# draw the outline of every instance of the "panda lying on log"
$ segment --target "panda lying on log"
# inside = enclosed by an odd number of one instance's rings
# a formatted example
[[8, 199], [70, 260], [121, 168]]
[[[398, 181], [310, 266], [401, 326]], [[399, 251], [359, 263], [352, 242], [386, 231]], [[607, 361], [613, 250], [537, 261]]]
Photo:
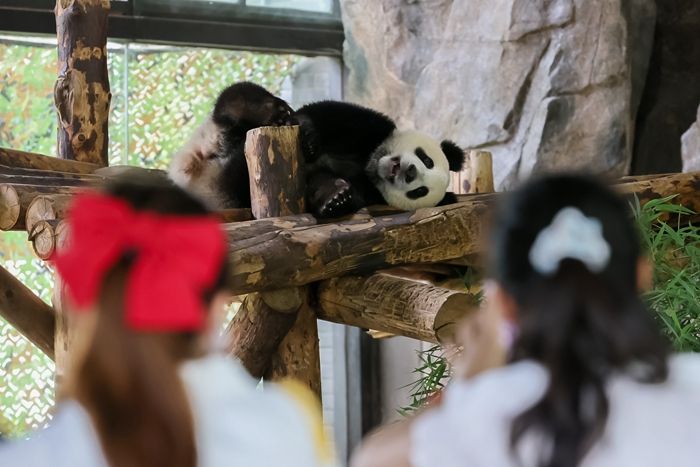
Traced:
[[456, 202], [455, 194], [447, 192], [450, 171], [460, 171], [464, 163], [464, 152], [448, 139], [440, 142], [425, 134], [411, 130], [398, 130], [394, 122], [379, 112], [349, 103], [324, 101], [306, 105], [294, 113], [286, 103], [259, 86], [249, 83], [237, 83], [226, 89], [218, 98], [212, 115], [174, 157], [170, 172], [171, 178], [178, 184], [201, 196], [215, 208], [235, 208], [250, 207], [250, 191], [247, 166], [244, 153], [245, 135], [248, 130], [262, 126], [299, 124], [307, 187], [307, 206], [312, 213], [321, 218], [329, 218], [347, 215], [372, 204], [388, 204], [398, 209], [411, 210]]

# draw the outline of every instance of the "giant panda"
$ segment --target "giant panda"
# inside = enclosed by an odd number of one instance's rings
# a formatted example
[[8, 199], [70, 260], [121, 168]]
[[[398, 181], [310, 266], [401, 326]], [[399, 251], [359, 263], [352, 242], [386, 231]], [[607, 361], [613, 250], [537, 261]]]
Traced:
[[440, 142], [425, 134], [414, 130], [400, 130], [390, 118], [376, 111], [350, 103], [331, 101], [322, 101], [301, 107], [295, 115], [301, 129], [301, 137], [307, 176], [307, 199], [310, 210], [319, 217], [336, 217], [352, 213], [363, 207], [374, 204], [386, 204], [402, 210], [411, 210], [456, 202], [455, 194], [447, 192], [451, 171], [461, 171], [466, 154], [456, 144], [448, 140]]
[[169, 170], [169, 176], [178, 185], [201, 198], [212, 209], [237, 208], [250, 207], [250, 192], [248, 171], [244, 151], [246, 134], [249, 130], [264, 126], [276, 126], [289, 125], [295, 122], [292, 109], [285, 101], [273, 95], [263, 87], [250, 82], [239, 82], [228, 87], [221, 92], [215, 103], [213, 111], [174, 155]]
[[446, 192], [450, 171], [460, 171], [464, 161], [464, 152], [448, 140], [440, 142], [425, 134], [410, 130], [398, 130], [392, 120], [379, 112], [353, 104], [334, 101], [323, 101], [307, 105], [294, 112], [286, 102], [254, 83], [242, 82], [228, 87], [218, 97], [212, 113], [173, 158], [168, 174], [175, 183], [204, 199], [212, 209], [251, 207], [248, 171], [244, 151], [246, 133], [251, 129], [263, 126], [299, 124], [307, 187], [307, 203], [310, 211], [320, 218], [339, 217], [373, 204], [388, 204], [399, 209], [410, 210], [455, 202], [455, 195]]

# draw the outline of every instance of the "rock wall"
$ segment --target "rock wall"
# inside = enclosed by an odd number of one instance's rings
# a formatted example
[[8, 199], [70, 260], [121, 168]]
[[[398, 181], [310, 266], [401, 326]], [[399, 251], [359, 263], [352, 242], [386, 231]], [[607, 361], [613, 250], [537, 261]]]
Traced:
[[341, 3], [346, 35], [344, 58], [348, 71], [345, 87], [346, 99], [376, 108], [397, 119], [399, 125], [416, 127], [441, 138], [447, 136], [467, 148], [485, 148], [493, 153], [496, 184], [501, 189], [534, 172], [585, 167], [596, 171], [621, 175], [629, 169], [632, 151], [634, 122], [652, 45], [655, 16], [655, 0], [346, 0]]
[[700, 106], [697, 112], [697, 121], [682, 135], [682, 168], [684, 172], [696, 171], [700, 171]]
[[700, 0], [657, 0], [657, 22], [650, 68], [637, 120], [636, 138], [632, 168], [634, 174], [677, 172], [681, 170], [681, 136], [695, 120], [696, 111], [700, 100]]

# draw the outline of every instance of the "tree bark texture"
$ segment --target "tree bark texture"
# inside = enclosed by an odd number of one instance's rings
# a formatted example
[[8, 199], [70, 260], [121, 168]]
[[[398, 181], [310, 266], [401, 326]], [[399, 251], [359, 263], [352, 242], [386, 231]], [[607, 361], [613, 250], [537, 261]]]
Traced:
[[57, 221], [64, 218], [72, 199], [72, 195], [61, 194], [57, 195], [43, 195], [35, 197], [30, 203], [26, 210], [25, 225], [27, 232], [32, 232], [36, 224], [41, 221]]
[[0, 184], [0, 230], [25, 230], [26, 226], [27, 209], [33, 200], [39, 196], [45, 196], [49, 197], [67, 195], [73, 195], [83, 190], [79, 187], [61, 186], [31, 185], [7, 184]]
[[[365, 221], [332, 223], [307, 227], [280, 228], [261, 237], [232, 241], [230, 245], [230, 259], [236, 265], [229, 278], [230, 288], [238, 294], [284, 287], [298, 286], [343, 275], [369, 273], [376, 270], [404, 264], [440, 262], [482, 253], [482, 231], [494, 204], [500, 195], [495, 193], [487, 195], [472, 195], [472, 201], [370, 219]], [[700, 172], [668, 175], [653, 179], [621, 184], [616, 189], [629, 196], [636, 195], [642, 204], [650, 200], [671, 195], [678, 195], [673, 200], [700, 213]], [[245, 228], [253, 230], [259, 221], [270, 226], [270, 220], [245, 222]]]
[[56, 317], [53, 308], [44, 302], [29, 289], [4, 268], [0, 266], [0, 315], [23, 335], [50, 357], [54, 359], [54, 338]]
[[385, 274], [375, 274], [367, 277], [349, 276], [323, 281], [320, 285], [318, 295], [320, 308], [319, 318], [333, 322], [405, 336], [424, 341], [446, 343], [453, 340], [456, 323], [478, 305], [476, 298], [469, 294], [430, 285]]
[[105, 178], [92, 174], [79, 174], [68, 172], [61, 172], [50, 170], [18, 168], [5, 166], [0, 165], [0, 183], [29, 184], [51, 186], [87, 186], [91, 185], [96, 186], [104, 182]]
[[0, 165], [18, 168], [52, 171], [69, 173], [90, 174], [100, 167], [99, 165], [71, 160], [61, 159], [49, 156], [21, 151], [5, 148], [0, 148]]
[[[279, 288], [260, 294], [251, 294], [246, 296], [242, 305], [229, 327], [232, 339], [232, 353], [237, 356], [255, 377], [268, 376], [273, 378], [292, 375], [320, 394], [320, 364], [318, 350], [318, 335], [315, 315], [311, 309], [302, 305], [307, 301], [308, 293], [305, 288]], [[304, 179], [300, 169], [301, 151], [299, 146], [298, 127], [265, 127], [252, 130], [247, 134], [245, 150], [250, 179], [251, 193], [251, 211], [254, 217], [262, 220], [261, 231], [253, 232], [254, 236], [279, 225], [287, 225], [283, 219], [267, 220], [263, 218], [284, 216], [303, 213], [305, 204]], [[230, 234], [240, 238], [252, 234], [249, 230], [233, 227]], [[239, 266], [232, 263], [235, 270]]]
[[58, 44], [58, 77], [54, 89], [54, 98], [59, 118], [58, 155], [62, 158], [104, 166], [108, 165], [108, 120], [111, 97], [107, 66], [107, 27], [110, 4], [109, 0], [57, 0], [55, 10]]

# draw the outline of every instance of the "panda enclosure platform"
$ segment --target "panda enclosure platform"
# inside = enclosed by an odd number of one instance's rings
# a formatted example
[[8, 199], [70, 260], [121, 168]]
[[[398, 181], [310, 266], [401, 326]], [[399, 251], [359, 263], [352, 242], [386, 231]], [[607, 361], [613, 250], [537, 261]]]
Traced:
[[[233, 295], [245, 297], [228, 329], [232, 351], [256, 377], [296, 376], [320, 394], [317, 318], [362, 328], [434, 342], [449, 342], [456, 322], [473, 310], [476, 300], [464, 287], [451, 287], [436, 280], [457, 267], [478, 266], [485, 220], [500, 194], [491, 192], [490, 155], [472, 152], [469, 180], [473, 194], [459, 195], [457, 204], [404, 213], [381, 206], [368, 208], [352, 216], [323, 223], [305, 212], [301, 156], [297, 127], [265, 127], [249, 131], [245, 149], [251, 184], [252, 209], [227, 210], [219, 213], [228, 236], [231, 272], [227, 282]], [[133, 167], [107, 167], [109, 92], [106, 61], [106, 30], [108, 2], [93, 0], [58, 1], [56, 9], [59, 51], [58, 77], [54, 95], [59, 116], [58, 158], [0, 148], [0, 230], [25, 230], [37, 256], [45, 260], [71, 240], [63, 218], [73, 195], [87, 188], [97, 187], [117, 175], [147, 171]], [[4, 268], [0, 267], [0, 315], [56, 361], [59, 376], [69, 362], [72, 327], [62, 309], [63, 292], [57, 279], [52, 306], [47, 305]], [[700, 213], [700, 172], [624, 178], [615, 182], [619, 192], [637, 197], [641, 204], [653, 199], [676, 195], [675, 201]]]

